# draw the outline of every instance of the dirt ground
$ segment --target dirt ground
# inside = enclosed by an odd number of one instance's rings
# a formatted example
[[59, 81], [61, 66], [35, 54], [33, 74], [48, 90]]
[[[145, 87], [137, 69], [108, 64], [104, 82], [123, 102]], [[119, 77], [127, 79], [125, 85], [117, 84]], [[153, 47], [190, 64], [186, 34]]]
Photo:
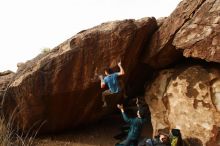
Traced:
[[[113, 146], [119, 141], [115, 139], [114, 140], [114, 136], [120, 133], [120, 127], [125, 124], [120, 114], [114, 114], [96, 123], [89, 127], [89, 126], [79, 130], [70, 131], [65, 133], [54, 135], [44, 136], [36, 138], [35, 143], [36, 146]], [[144, 128], [142, 135], [149, 137], [151, 136], [152, 132], [152, 128], [150, 124], [148, 126]]]

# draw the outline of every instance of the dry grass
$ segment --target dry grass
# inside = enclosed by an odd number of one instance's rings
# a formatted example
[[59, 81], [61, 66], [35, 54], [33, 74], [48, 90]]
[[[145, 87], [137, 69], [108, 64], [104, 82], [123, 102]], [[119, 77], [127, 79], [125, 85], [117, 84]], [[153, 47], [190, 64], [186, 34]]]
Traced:
[[10, 122], [5, 122], [7, 121], [3, 118], [0, 118], [0, 145], [3, 146], [32, 146], [33, 144], [35, 135], [31, 136], [30, 136], [27, 134], [19, 134], [17, 129], [13, 129], [12, 127], [12, 123]]
[[[15, 107], [14, 111], [9, 118], [9, 119], [6, 120], [5, 116], [4, 118], [3, 107], [4, 103], [7, 92], [8, 89], [10, 85], [14, 79], [14, 76], [10, 81], [5, 90], [4, 91], [2, 98], [1, 96], [0, 113], [0, 146], [32, 146], [34, 141], [35, 136], [36, 136], [38, 131], [40, 128], [34, 133], [31, 136], [29, 132], [25, 134], [23, 133], [19, 133], [18, 130], [19, 132], [18, 128], [13, 128], [14, 118], [15, 113], [16, 115], [16, 109]], [[31, 132], [31, 129], [30, 130]]]
[[8, 132], [7, 127], [4, 120], [2, 119], [0, 119], [0, 145], [4, 146], [11, 145], [10, 140], [11, 135], [9, 131]]

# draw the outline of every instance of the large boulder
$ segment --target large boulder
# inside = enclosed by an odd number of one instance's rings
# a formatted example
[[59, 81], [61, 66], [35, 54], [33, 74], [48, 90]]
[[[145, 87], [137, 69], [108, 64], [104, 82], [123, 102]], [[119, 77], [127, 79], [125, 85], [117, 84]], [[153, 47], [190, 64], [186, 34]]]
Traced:
[[220, 31], [219, 33], [220, 27], [219, 23], [220, 19], [219, 11], [220, 1], [218, 0], [183, 0], [173, 12], [170, 16], [166, 18], [162, 24], [152, 37], [152, 38], [145, 48], [145, 53], [143, 53], [142, 60], [145, 63], [155, 68], [163, 68], [175, 63], [183, 58], [183, 56], [204, 59], [208, 61], [220, 62]]
[[159, 28], [154, 34], [149, 44], [145, 47], [145, 52], [142, 57], [143, 57], [143, 62], [155, 68], [160, 68], [165, 67], [179, 60], [182, 56], [182, 52], [175, 49], [175, 47], [172, 43], [175, 35], [180, 28], [188, 21], [189, 21], [192, 16], [196, 12], [199, 7], [205, 0], [201, 0], [197, 1], [193, 0], [184, 0], [182, 1], [181, 1], [177, 8], [173, 11], [171, 15], [165, 19], [165, 20]]
[[186, 22], [177, 33], [174, 38], [173, 45], [177, 47], [179, 49], [183, 50], [183, 55], [186, 57], [190, 57], [199, 58], [203, 59], [207, 61], [211, 61], [220, 63], [220, 9], [220, 0], [206, 0], [199, 8], [189, 21]]
[[98, 78], [98, 74], [103, 74], [105, 67], [112, 67], [113, 69], [117, 69], [117, 62], [121, 60], [126, 73], [122, 81], [126, 83], [130, 75], [134, 69], [143, 48], [143, 44], [147, 42], [150, 37], [157, 27], [155, 18], [144, 18], [139, 20], [129, 20], [109, 22], [81, 32], [66, 41], [50, 51], [41, 54], [35, 58], [22, 65], [16, 74], [14, 82], [11, 84], [4, 105], [4, 112], [7, 118], [13, 114], [13, 125], [26, 132], [31, 129], [37, 128], [41, 127], [39, 132], [54, 132], [67, 129], [74, 128], [81, 125], [96, 121], [114, 109], [116, 104], [120, 99], [120, 95], [107, 98], [108, 102], [110, 103], [107, 109], [102, 109], [100, 82]]
[[186, 140], [193, 145], [201, 145], [213, 146], [217, 145], [220, 141], [218, 136], [220, 135], [220, 74], [219, 65], [211, 66], [207, 66], [193, 65], [191, 66], [185, 66], [161, 71], [153, 82], [146, 90], [145, 99], [149, 106], [151, 114], [151, 119], [153, 128], [154, 130], [154, 135], [158, 129], [167, 129], [177, 128], [181, 130], [182, 136]]

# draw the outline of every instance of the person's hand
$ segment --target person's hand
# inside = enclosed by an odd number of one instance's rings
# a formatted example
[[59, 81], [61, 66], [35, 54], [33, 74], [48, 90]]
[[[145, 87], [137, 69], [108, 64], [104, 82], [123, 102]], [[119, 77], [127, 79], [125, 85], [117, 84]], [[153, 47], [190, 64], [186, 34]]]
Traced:
[[121, 110], [123, 110], [123, 105], [121, 104], [122, 105], [118, 104], [117, 103], [117, 108]]
[[121, 62], [122, 61], [118, 62], [118, 66], [121, 66]]
[[102, 80], [103, 79], [103, 75], [99, 75], [99, 79]]

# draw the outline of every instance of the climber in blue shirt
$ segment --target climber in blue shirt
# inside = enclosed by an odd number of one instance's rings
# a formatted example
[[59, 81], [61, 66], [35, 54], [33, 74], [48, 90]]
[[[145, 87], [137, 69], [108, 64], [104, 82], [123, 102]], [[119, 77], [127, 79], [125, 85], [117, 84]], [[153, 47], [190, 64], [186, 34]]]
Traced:
[[118, 72], [113, 73], [111, 70], [112, 69], [105, 69], [105, 75], [104, 80], [102, 75], [99, 76], [101, 81], [101, 88], [105, 88], [105, 86], [108, 86], [109, 89], [104, 91], [102, 94], [103, 107], [106, 107], [107, 106], [107, 102], [106, 101], [105, 96], [118, 93], [121, 91], [119, 84], [118, 77], [124, 75], [125, 73], [123, 67], [122, 69], [121, 61], [120, 63], [119, 61], [118, 66], [120, 69], [120, 71]]

